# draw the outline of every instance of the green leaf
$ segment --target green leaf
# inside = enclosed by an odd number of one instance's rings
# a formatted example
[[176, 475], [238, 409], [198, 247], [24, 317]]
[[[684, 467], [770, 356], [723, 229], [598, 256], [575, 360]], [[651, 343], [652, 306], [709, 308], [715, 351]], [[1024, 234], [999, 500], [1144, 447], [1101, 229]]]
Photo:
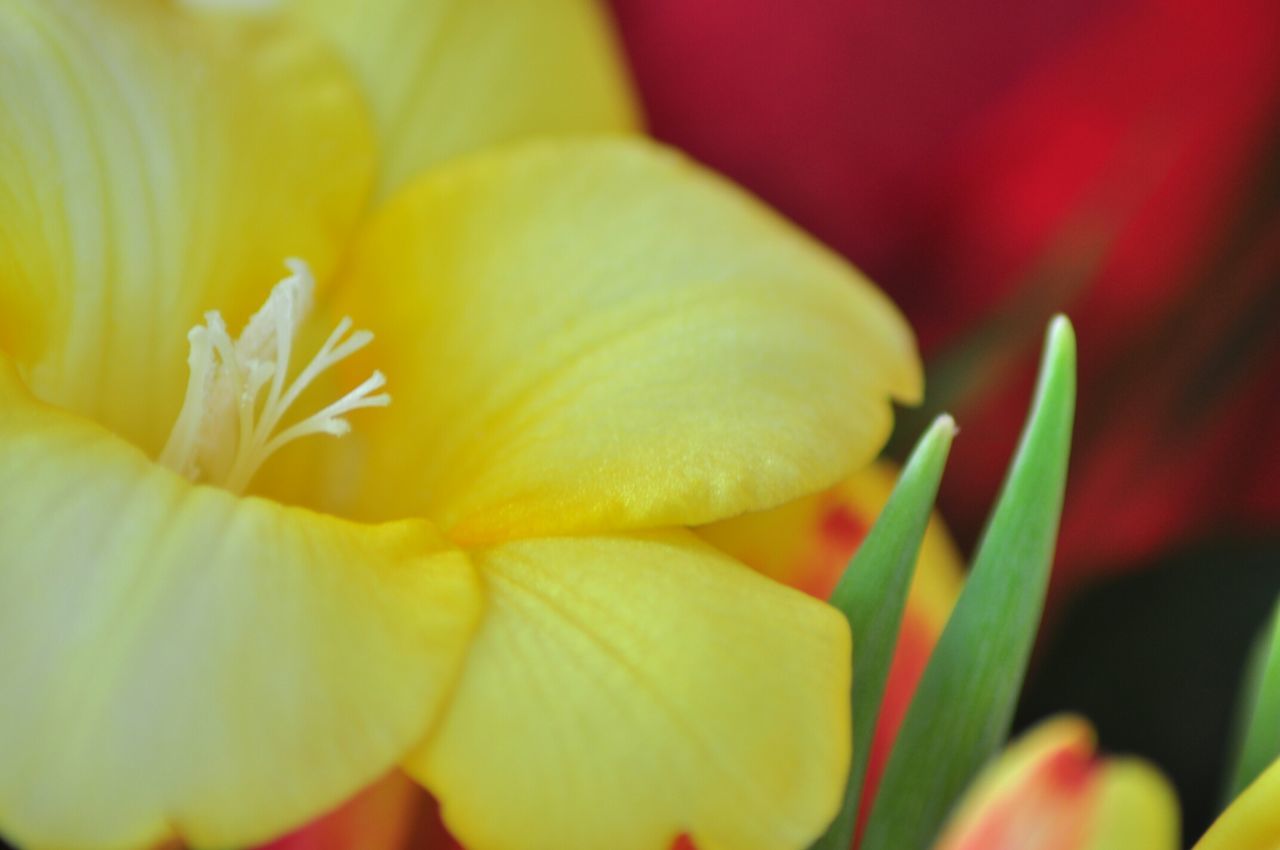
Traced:
[[1241, 694], [1240, 728], [1243, 732], [1231, 778], [1228, 800], [1234, 799], [1276, 759], [1280, 757], [1280, 601], [1277, 601], [1272, 617], [1258, 638], [1250, 657]]
[[847, 850], [851, 845], [871, 744], [921, 543], [929, 520], [948, 453], [956, 430], [951, 416], [940, 416], [916, 446], [881, 514], [834, 589], [830, 602], [848, 618], [853, 636], [855, 682], [852, 693], [853, 759], [842, 809], [828, 831], [812, 846], [814, 850]]
[[1040, 618], [1053, 555], [1065, 483], [1075, 398], [1075, 341], [1069, 321], [1059, 316], [1050, 325], [1033, 407], [997, 503], [981, 541], [968, 578], [950, 618], [934, 650], [899, 733], [877, 795], [862, 844], [863, 850], [925, 850], [932, 842], [956, 800], [982, 766], [1005, 742]]

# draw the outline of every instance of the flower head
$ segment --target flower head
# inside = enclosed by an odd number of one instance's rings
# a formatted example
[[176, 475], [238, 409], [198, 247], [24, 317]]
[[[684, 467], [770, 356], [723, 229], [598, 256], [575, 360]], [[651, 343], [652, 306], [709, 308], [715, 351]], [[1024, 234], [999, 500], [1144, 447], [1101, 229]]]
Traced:
[[[197, 11], [156, 0], [0, 0], [0, 587], [0, 680], [6, 690], [0, 737], [0, 830], [22, 844], [76, 848], [139, 847], [174, 836], [201, 846], [260, 842], [325, 810], [397, 764], [437, 794], [450, 827], [469, 847], [657, 848], [686, 831], [707, 847], [804, 847], [834, 814], [848, 760], [849, 634], [837, 613], [754, 572], [690, 533], [687, 528], [780, 504], [838, 482], [874, 454], [890, 426], [889, 400], [919, 396], [920, 371], [909, 332], [890, 304], [851, 269], [724, 182], [626, 132], [635, 118], [597, 9], [578, 0], [528, 4], [496, 17], [467, 2], [389, 2], [372, 15], [364, 3], [309, 0], [256, 14]], [[515, 141], [578, 132], [595, 140]]]

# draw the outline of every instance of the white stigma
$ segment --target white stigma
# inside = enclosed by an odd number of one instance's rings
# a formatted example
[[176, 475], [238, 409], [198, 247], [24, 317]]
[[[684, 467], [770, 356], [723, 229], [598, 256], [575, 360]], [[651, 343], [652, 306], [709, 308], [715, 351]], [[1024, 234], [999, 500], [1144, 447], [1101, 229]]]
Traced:
[[253, 315], [235, 341], [228, 334], [224, 320], [216, 310], [205, 314], [205, 322], [189, 331], [189, 380], [184, 403], [158, 462], [193, 480], [217, 484], [241, 494], [268, 457], [290, 442], [311, 434], [346, 435], [352, 428], [344, 416], [357, 409], [389, 406], [391, 395], [376, 392], [385, 385], [385, 378], [378, 370], [356, 388], [314, 414], [282, 428], [283, 417], [319, 375], [366, 346], [374, 337], [368, 330], [351, 331], [353, 321], [344, 317], [308, 364], [290, 382], [289, 377], [292, 348], [300, 328], [312, 307], [314, 280], [306, 263], [293, 258], [285, 262], [292, 273], [275, 286], [263, 306]]

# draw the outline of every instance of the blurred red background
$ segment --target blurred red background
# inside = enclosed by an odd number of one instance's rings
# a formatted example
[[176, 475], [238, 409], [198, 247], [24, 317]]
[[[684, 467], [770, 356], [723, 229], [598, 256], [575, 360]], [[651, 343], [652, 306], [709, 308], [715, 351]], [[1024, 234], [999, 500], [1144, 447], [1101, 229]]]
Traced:
[[936, 411], [950, 409], [962, 426], [944, 480], [941, 507], [963, 547], [971, 547], [992, 502], [1024, 415], [1043, 326], [1053, 311], [1066, 311], [1076, 323], [1080, 346], [1080, 387], [1074, 447], [1047, 629], [1019, 711], [1019, 726], [1064, 709], [1081, 712], [1097, 723], [1104, 748], [1148, 755], [1178, 786], [1188, 835], [1196, 835], [1218, 810], [1244, 655], [1280, 589], [1280, 49], [1280, 2], [1271, 0], [612, 0], [653, 133], [742, 183], [862, 268], [899, 303], [918, 333], [930, 376], [924, 410], [904, 412], [890, 453], [902, 457]]
[[[1075, 452], [1055, 581], [1058, 591], [1083, 577], [1135, 567], [1186, 541], [1221, 529], [1271, 528], [1280, 512], [1280, 445], [1275, 424], [1280, 413], [1280, 4], [1273, 0], [965, 0], [947, 3], [892, 0], [615, 0], [614, 7], [654, 133], [747, 186], [864, 269], [904, 309], [919, 335], [930, 373], [928, 413], [945, 407], [956, 414], [962, 428], [945, 481], [941, 507], [963, 543], [971, 543], [991, 502], [1024, 415], [1040, 333], [1053, 310], [1071, 314], [1081, 340], [1081, 385]], [[919, 434], [925, 418], [908, 414], [899, 433], [899, 454]]]

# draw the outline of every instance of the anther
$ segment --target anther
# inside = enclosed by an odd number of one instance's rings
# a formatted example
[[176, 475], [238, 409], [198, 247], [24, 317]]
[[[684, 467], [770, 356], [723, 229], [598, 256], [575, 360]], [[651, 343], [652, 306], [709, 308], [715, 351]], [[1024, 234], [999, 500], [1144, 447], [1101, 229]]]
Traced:
[[261, 309], [253, 315], [237, 339], [232, 340], [218, 311], [206, 313], [205, 322], [189, 331], [189, 380], [184, 403], [158, 462], [193, 480], [217, 484], [242, 494], [266, 460], [285, 445], [311, 434], [345, 435], [352, 429], [345, 416], [358, 409], [389, 406], [392, 397], [381, 391], [386, 379], [379, 370], [346, 395], [311, 415], [282, 428], [285, 415], [321, 374], [370, 344], [374, 335], [366, 330], [351, 331], [352, 321], [344, 317], [308, 364], [289, 381], [291, 359], [296, 335], [311, 308], [315, 282], [306, 263], [292, 258], [286, 262], [291, 274], [275, 286]]

